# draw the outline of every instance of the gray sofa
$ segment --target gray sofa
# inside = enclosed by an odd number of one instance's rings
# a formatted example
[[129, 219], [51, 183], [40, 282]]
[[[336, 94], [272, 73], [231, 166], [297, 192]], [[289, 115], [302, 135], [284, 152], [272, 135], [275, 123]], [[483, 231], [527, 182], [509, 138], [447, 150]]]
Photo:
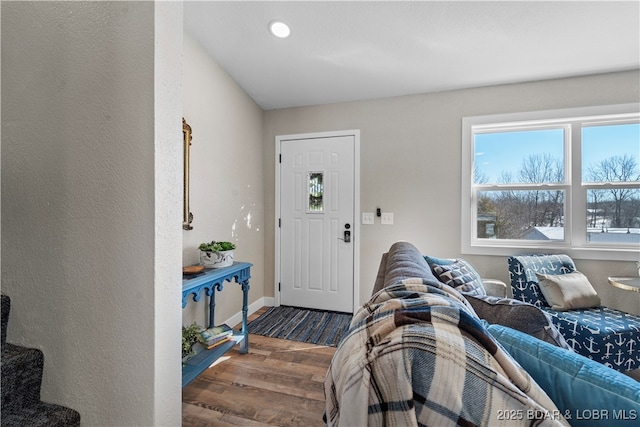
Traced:
[[[566, 426], [561, 418], [552, 419], [550, 415], [560, 411], [553, 402], [492, 336], [465, 297], [454, 288], [445, 284], [432, 273], [426, 261], [412, 245], [403, 242], [394, 245], [385, 257], [380, 270], [377, 292], [354, 313], [349, 329], [336, 350], [324, 380], [325, 400], [324, 420], [328, 426], [400, 425], [405, 426], [434, 425], [485, 425], [510, 427], [531, 425]], [[454, 280], [461, 280], [460, 272], [468, 273], [467, 266], [457, 270], [458, 265], [442, 259], [448, 274], [456, 267]], [[506, 409], [529, 415], [520, 420], [510, 419]], [[479, 290], [464, 282], [461, 287], [472, 293]]]
[[[561, 335], [553, 325], [549, 316], [535, 306], [505, 297], [506, 293], [506, 285], [500, 281], [492, 280], [481, 280], [485, 295], [464, 295], [480, 318], [491, 324], [500, 324], [528, 334], [542, 340], [564, 348], [570, 348]], [[376, 280], [372, 294], [401, 280], [418, 277], [423, 278], [428, 277], [438, 279], [427, 259], [431, 260], [433, 264], [446, 261], [441, 259], [425, 256], [412, 243], [400, 241], [393, 244], [387, 252], [383, 254], [379, 267]]]
[[[478, 317], [483, 320], [487, 330], [507, 352], [549, 396], [559, 410], [551, 416], [562, 417], [573, 426], [605, 425], [610, 426], [637, 426], [640, 419], [640, 382], [628, 376], [574, 352], [554, 326], [549, 316], [537, 307], [531, 304], [504, 297], [506, 289], [500, 283], [483, 281], [480, 287], [468, 283], [476, 272], [461, 260], [448, 260], [425, 256], [410, 242], [396, 242], [382, 256], [370, 302], [375, 301], [378, 295], [384, 293], [386, 288], [406, 279], [423, 278], [427, 283], [435, 279], [458, 290], [470, 304]], [[474, 281], [482, 280], [477, 276]]]

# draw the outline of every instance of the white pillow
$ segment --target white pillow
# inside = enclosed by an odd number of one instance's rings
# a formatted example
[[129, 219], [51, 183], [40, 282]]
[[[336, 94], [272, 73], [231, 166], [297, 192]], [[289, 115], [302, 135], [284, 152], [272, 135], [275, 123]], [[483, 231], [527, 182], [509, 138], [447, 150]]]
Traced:
[[601, 303], [601, 300], [585, 275], [578, 271], [572, 273], [556, 275], [551, 275], [536, 273], [542, 293], [553, 310], [563, 311], [575, 309], [598, 307]]

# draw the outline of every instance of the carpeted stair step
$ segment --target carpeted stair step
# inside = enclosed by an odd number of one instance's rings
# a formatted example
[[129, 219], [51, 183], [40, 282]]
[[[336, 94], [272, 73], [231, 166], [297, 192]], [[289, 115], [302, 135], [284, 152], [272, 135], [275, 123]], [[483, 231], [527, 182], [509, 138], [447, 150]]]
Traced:
[[2, 371], [1, 380], [1, 409], [4, 420], [5, 414], [9, 413], [16, 409], [32, 406], [40, 401], [41, 382], [42, 378], [44, 363], [44, 356], [41, 350], [32, 348], [28, 348], [7, 343], [2, 347], [1, 362], [1, 367]]
[[41, 350], [11, 344], [6, 342], [6, 334], [10, 308], [10, 298], [2, 294], [1, 303], [2, 336], [1, 359], [1, 382], [0, 386], [1, 398], [1, 427], [8, 427], [46, 427], [80, 426], [80, 414], [74, 410], [60, 405], [41, 402], [40, 397], [41, 385], [44, 363], [44, 356]]
[[10, 308], [10, 298], [5, 295], [1, 295], [1, 343], [3, 347], [6, 342], [6, 336], [9, 316]]
[[2, 411], [2, 427], [76, 427], [80, 426], [80, 414], [76, 411], [66, 407], [54, 404], [41, 402], [28, 408], [24, 408], [18, 412], [6, 414]]

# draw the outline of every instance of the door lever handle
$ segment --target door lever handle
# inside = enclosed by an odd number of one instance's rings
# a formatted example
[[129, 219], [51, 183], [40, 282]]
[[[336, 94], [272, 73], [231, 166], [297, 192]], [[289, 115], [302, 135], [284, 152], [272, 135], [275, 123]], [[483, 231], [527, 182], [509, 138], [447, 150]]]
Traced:
[[349, 230], [345, 230], [344, 233], [344, 241], [347, 243], [351, 241], [351, 232]]

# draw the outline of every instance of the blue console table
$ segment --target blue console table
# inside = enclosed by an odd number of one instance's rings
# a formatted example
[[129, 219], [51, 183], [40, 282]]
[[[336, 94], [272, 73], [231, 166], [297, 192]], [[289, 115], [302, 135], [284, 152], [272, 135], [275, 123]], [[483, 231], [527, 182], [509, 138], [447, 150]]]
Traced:
[[243, 354], [248, 353], [248, 337], [247, 320], [249, 284], [251, 263], [241, 262], [234, 262], [231, 266], [214, 269], [206, 269], [200, 273], [183, 279], [182, 290], [182, 308], [186, 307], [188, 298], [192, 294], [194, 302], [200, 301], [203, 289], [209, 297], [209, 322], [208, 327], [214, 327], [215, 299], [215, 291], [222, 291], [224, 282], [235, 280], [242, 288], [243, 293], [242, 312], [242, 331], [234, 331], [234, 339], [210, 350], [204, 350], [194, 356], [183, 365], [182, 374], [182, 388], [188, 384], [236, 344], [240, 344], [239, 352]]

